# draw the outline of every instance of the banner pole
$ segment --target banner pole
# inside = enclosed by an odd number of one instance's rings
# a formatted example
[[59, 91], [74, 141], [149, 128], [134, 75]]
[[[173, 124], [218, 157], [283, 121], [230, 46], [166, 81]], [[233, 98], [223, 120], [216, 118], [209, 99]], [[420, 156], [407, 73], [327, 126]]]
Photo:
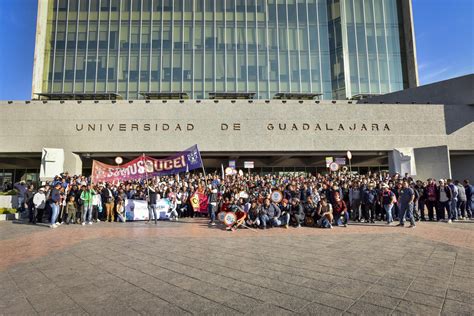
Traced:
[[200, 157], [203, 172], [205, 180], [205, 183], [207, 187], [207, 179], [206, 172], [204, 167], [204, 163], [199, 149], [197, 144], [196, 143], [196, 148], [197, 148], [199, 155], [199, 159]]

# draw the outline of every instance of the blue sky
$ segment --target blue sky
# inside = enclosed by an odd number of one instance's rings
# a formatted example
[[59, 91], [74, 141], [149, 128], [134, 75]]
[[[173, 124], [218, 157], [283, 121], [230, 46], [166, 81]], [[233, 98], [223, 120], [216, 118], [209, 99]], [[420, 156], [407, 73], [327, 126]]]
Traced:
[[[413, 5], [420, 84], [425, 84], [463, 75], [474, 72], [474, 0], [413, 0]], [[0, 100], [31, 99], [31, 82], [33, 65], [37, 0], [0, 0]]]

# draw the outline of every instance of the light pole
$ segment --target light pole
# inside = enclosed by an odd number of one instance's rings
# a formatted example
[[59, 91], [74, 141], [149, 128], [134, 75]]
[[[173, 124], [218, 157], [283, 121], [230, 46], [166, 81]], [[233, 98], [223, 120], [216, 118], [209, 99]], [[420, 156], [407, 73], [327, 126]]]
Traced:
[[347, 157], [349, 161], [349, 168], [350, 174], [352, 177], [352, 172], [351, 163], [352, 155], [351, 151], [347, 151]]

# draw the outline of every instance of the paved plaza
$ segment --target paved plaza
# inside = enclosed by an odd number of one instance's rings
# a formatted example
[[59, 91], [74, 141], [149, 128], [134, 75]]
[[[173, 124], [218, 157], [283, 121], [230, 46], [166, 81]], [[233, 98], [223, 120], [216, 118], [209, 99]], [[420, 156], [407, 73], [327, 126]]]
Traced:
[[35, 226], [12, 222], [0, 222], [1, 255], [0, 260], [0, 315], [60, 314], [65, 315], [87, 314], [130, 315], [137, 314], [176, 315], [186, 314], [215, 315], [248, 314], [252, 315], [313, 314], [335, 315], [344, 314], [398, 315], [403, 314], [435, 315], [439, 314], [472, 315], [474, 306], [473, 294], [474, 284], [474, 222], [440, 223], [419, 223], [416, 229], [389, 227], [382, 225], [351, 225], [347, 228], [321, 229], [314, 228], [288, 229], [275, 228], [264, 231], [239, 230], [233, 233], [225, 231], [221, 227], [209, 228], [205, 219], [185, 219], [179, 222], [159, 222], [157, 226], [141, 222], [127, 223], [102, 223], [89, 226], [63, 225], [54, 230], [41, 225]]

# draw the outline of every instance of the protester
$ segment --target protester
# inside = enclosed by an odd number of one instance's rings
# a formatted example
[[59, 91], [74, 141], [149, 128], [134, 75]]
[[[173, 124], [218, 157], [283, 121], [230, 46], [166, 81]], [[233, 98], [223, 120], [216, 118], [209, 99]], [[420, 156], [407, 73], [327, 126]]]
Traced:
[[30, 222], [34, 224], [38, 223], [36, 222], [41, 222], [46, 204], [46, 196], [44, 192], [44, 188], [42, 186], [34, 196], [33, 199], [34, 209], [34, 213], [30, 215]]
[[92, 209], [93, 195], [95, 194], [95, 190], [93, 190], [91, 184], [88, 184], [84, 189], [81, 194], [80, 198], [83, 202], [83, 208], [82, 221], [81, 225], [85, 225], [86, 223], [90, 225], [92, 225]]
[[51, 193], [51, 199], [50, 203], [51, 209], [51, 214], [50, 227], [52, 228], [56, 228], [60, 225], [56, 222], [59, 214], [59, 210], [61, 198], [61, 194], [60, 191], [61, 185], [60, 183], [56, 183]]
[[66, 223], [68, 226], [71, 222], [74, 223], [76, 222], [76, 217], [77, 207], [74, 196], [70, 196], [69, 199], [69, 200], [66, 205], [66, 210], [67, 216]]
[[118, 197], [116, 207], [117, 217], [120, 222], [125, 223], [126, 221], [125, 207], [124, 206], [122, 197]]
[[[22, 195], [24, 207], [31, 199], [30, 212], [30, 219], [33, 223], [41, 221], [43, 214], [48, 215], [51, 227], [57, 227], [61, 221], [59, 214], [67, 215], [63, 222], [70, 223], [74, 218], [70, 212], [72, 208], [68, 204], [74, 200], [78, 220], [82, 225], [99, 222], [102, 214], [102, 219], [112, 222], [117, 221], [125, 222], [126, 214], [125, 207], [130, 200], [142, 200], [148, 209], [148, 220], [157, 223], [159, 215], [157, 209], [159, 202], [160, 212], [166, 204], [168, 219], [176, 221], [182, 217], [208, 216], [210, 226], [217, 225], [216, 215], [221, 212], [238, 211], [245, 215], [242, 225], [234, 225], [233, 228], [248, 226], [254, 228], [288, 227], [290, 223], [296, 227], [306, 226], [313, 227], [347, 226], [350, 219], [372, 224], [382, 220], [390, 225], [396, 218], [403, 225], [408, 216], [413, 228], [417, 220], [438, 220], [446, 219], [450, 224], [451, 220], [472, 218], [473, 196], [473, 188], [467, 179], [462, 185], [459, 181], [451, 181], [447, 184], [442, 178], [436, 186], [436, 179], [429, 179], [426, 183], [414, 180], [408, 176], [392, 175], [385, 173], [370, 173], [363, 175], [349, 175], [345, 173], [297, 175], [256, 174], [236, 175], [220, 177], [215, 173], [206, 177], [198, 173], [186, 173], [179, 176], [174, 175], [155, 177], [145, 180], [133, 180], [110, 183], [91, 183], [88, 177], [63, 175], [45, 184], [33, 195], [34, 190], [23, 183], [16, 183], [19, 189], [24, 188]], [[272, 201], [272, 193], [275, 189], [281, 192], [281, 201]], [[457, 198], [455, 210], [453, 202], [453, 195]], [[60, 212], [64, 204], [64, 212]], [[53, 185], [52, 191], [49, 184]]]
[[403, 184], [399, 199], [400, 207], [400, 212], [399, 217], [400, 223], [396, 226], [404, 226], [405, 219], [408, 214], [411, 224], [409, 228], [414, 228], [416, 227], [414, 218], [413, 213], [415, 194], [413, 189], [409, 187], [408, 181], [404, 181]]

